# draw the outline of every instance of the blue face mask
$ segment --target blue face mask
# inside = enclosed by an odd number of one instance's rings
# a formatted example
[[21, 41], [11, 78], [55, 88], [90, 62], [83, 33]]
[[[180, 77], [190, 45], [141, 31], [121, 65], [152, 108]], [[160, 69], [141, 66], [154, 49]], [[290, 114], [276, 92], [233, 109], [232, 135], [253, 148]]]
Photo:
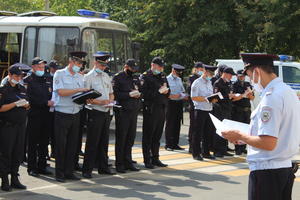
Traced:
[[44, 75], [44, 71], [35, 71], [36, 76], [42, 77]]
[[97, 73], [101, 73], [104, 72], [104, 71], [98, 68], [95, 68], [95, 70]]
[[204, 75], [203, 74], [203, 71], [199, 71], [196, 73], [200, 76]]
[[154, 71], [153, 69], [153, 74], [156, 75], [160, 74], [162, 72], [156, 69]]
[[72, 67], [73, 72], [78, 73], [79, 72], [81, 68], [79, 66], [75, 65]]
[[209, 81], [213, 78], [211, 77], [206, 77], [206, 80]]

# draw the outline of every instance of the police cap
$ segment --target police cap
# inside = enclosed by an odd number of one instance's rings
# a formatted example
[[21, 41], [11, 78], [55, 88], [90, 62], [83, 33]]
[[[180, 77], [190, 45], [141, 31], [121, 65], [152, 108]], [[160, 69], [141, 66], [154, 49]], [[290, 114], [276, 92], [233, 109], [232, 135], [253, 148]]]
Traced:
[[204, 66], [205, 70], [208, 70], [213, 72], [219, 67], [209, 65], [205, 65], [204, 63], [203, 68]]
[[10, 74], [21, 75], [23, 74], [23, 71], [22, 71], [20, 66], [16, 65], [13, 65], [9, 67], [8, 70], [8, 71]]
[[36, 57], [32, 59], [32, 65], [35, 65], [43, 63], [46, 64], [47, 62], [39, 57]]
[[172, 64], [172, 68], [176, 70], [180, 71], [185, 69], [185, 67], [178, 64]]
[[158, 66], [164, 67], [165, 65], [164, 60], [160, 57], [155, 57], [152, 59], [152, 63], [155, 64], [160, 65]]
[[139, 66], [136, 64], [135, 59], [129, 59], [126, 61], [126, 65], [127, 65], [134, 70], [139, 70]]
[[92, 55], [94, 56], [96, 61], [104, 61], [106, 64], [106, 62], [111, 56], [109, 52], [99, 51], [98, 51]]
[[233, 69], [232, 67], [226, 67], [223, 71], [223, 73], [227, 73], [232, 75], [236, 75], [236, 74]]
[[195, 68], [203, 68], [203, 63], [201, 62], [195, 62], [194, 67]]
[[83, 64], [85, 64], [85, 59], [84, 59], [87, 55], [87, 53], [82, 51], [73, 51], [75, 52], [70, 52], [69, 55], [69, 57], [73, 60]]
[[268, 66], [271, 68], [273, 68], [273, 61], [278, 59], [280, 58], [276, 55], [261, 53], [242, 53], [241, 56], [245, 66], [244, 68], [244, 72], [246, 72], [250, 67], [261, 66]]
[[56, 60], [51, 60], [48, 65], [48, 67], [56, 69], [61, 69], [62, 67], [58, 64]]

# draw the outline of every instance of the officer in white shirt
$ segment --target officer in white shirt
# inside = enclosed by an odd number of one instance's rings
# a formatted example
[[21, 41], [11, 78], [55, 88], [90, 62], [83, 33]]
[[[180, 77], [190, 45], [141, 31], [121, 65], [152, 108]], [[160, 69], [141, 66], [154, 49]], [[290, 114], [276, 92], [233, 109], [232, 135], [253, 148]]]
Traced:
[[96, 156], [99, 156], [98, 165], [98, 174], [115, 174], [109, 169], [108, 162], [108, 157], [107, 152], [109, 140], [109, 131], [110, 119], [109, 104], [113, 103], [114, 99], [113, 91], [112, 86], [111, 79], [105, 71], [107, 65], [107, 61], [110, 56], [109, 54], [103, 54], [103, 52], [98, 52], [93, 55], [95, 58], [94, 67], [89, 73], [84, 76], [84, 86], [89, 89], [93, 89], [101, 93], [103, 95], [96, 99], [88, 100], [88, 123], [87, 136], [84, 159], [82, 174], [84, 178], [92, 178], [91, 174], [95, 164]]
[[[210, 147], [212, 147], [214, 130], [212, 122], [209, 115], [213, 108], [212, 103], [207, 101], [206, 97], [213, 94], [213, 87], [211, 82], [211, 78], [212, 78], [217, 67], [207, 65], [203, 65], [205, 70], [203, 74], [197, 79], [193, 83], [191, 89], [191, 98], [194, 104], [194, 130], [192, 133], [192, 155], [195, 160], [203, 160], [203, 158], [214, 159], [216, 158], [210, 154]], [[214, 99], [213, 102], [217, 102]]]
[[71, 52], [69, 59], [69, 65], [65, 68], [61, 70], [56, 71], [54, 75], [53, 82], [53, 91], [55, 94], [56, 99], [55, 102], [55, 117], [54, 121], [55, 127], [54, 127], [56, 142], [56, 180], [60, 182], [65, 182], [65, 179], [78, 180], [79, 178], [74, 175], [74, 167], [78, 138], [79, 123], [80, 117], [79, 112], [82, 106], [77, 104], [73, 102], [72, 97], [75, 94], [79, 92], [88, 91], [84, 87], [83, 76], [78, 73], [80, 70], [84, 62], [83, 58], [87, 55], [85, 52]]
[[275, 75], [273, 67], [273, 60], [279, 57], [275, 55], [261, 54], [252, 54], [246, 53], [241, 55], [245, 64], [245, 71], [250, 78], [253, 86], [256, 91], [261, 93], [261, 101], [255, 110], [251, 113], [250, 133], [242, 133], [237, 130], [226, 131], [222, 133], [224, 137], [235, 144], [241, 141], [249, 145], [247, 159], [251, 172], [249, 177], [248, 198], [250, 200], [262, 199], [283, 200], [290, 200], [291, 198], [293, 183], [295, 177], [292, 170], [292, 165], [291, 158], [299, 152], [300, 130], [300, 104], [296, 94], [293, 90]]

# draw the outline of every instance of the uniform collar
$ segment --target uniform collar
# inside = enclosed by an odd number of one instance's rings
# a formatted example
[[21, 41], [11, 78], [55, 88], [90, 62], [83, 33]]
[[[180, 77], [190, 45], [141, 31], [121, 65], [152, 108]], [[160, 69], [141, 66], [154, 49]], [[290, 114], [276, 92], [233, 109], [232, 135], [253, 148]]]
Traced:
[[283, 81], [278, 77], [274, 79], [270, 82], [269, 83], [266, 87], [262, 92], [260, 96], [262, 97], [269, 91], [273, 88], [275, 87], [275, 85]]
[[102, 76], [107, 72], [101, 72], [99, 73], [94, 70], [96, 69], [92, 69], [92, 72], [94, 76]]

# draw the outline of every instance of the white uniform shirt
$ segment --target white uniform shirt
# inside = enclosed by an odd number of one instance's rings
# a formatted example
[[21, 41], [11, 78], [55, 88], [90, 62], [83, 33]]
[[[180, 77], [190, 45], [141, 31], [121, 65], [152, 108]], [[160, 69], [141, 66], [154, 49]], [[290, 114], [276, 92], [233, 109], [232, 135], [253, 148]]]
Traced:
[[54, 73], [53, 84], [53, 92], [56, 94], [54, 95], [55, 101], [55, 111], [56, 111], [69, 114], [75, 114], [79, 112], [82, 107], [82, 105], [77, 104], [73, 102], [72, 97], [73, 95], [69, 96], [65, 96], [63, 97], [58, 95], [57, 91], [60, 89], [73, 89], [84, 88], [83, 80], [83, 76], [81, 74], [77, 73], [76, 72], [73, 76], [69, 71], [67, 66], [66, 68], [65, 68], [61, 70], [57, 70], [55, 74]]
[[272, 80], [263, 91], [261, 95], [262, 98], [260, 103], [251, 115], [250, 131], [250, 135], [257, 136], [265, 135], [272, 136], [277, 138], [277, 144], [274, 150], [268, 151], [256, 148], [249, 145], [248, 148], [248, 153], [247, 160], [251, 171], [257, 170], [272, 169], [291, 167], [291, 158], [299, 152], [300, 134], [300, 105], [299, 100], [295, 92], [279, 78]]
[[[185, 92], [185, 89], [183, 85], [182, 80], [180, 77], [175, 76], [171, 74], [167, 76], [167, 80], [170, 88], [170, 94], [172, 95], [181, 94]], [[174, 100], [181, 100], [181, 98], [177, 99], [171, 99]]]
[[[104, 72], [98, 73], [93, 69], [88, 74], [84, 75], [84, 84], [85, 88], [92, 89], [93, 89], [101, 93], [103, 95], [100, 97], [96, 99], [103, 100], [109, 100], [109, 94], [112, 94], [113, 92], [112, 86], [111, 79], [108, 75], [108, 74]], [[108, 112], [109, 110], [109, 108], [104, 106], [96, 105], [91, 105], [88, 107], [91, 107], [93, 109], [104, 112]]]
[[[211, 81], [206, 80], [201, 77], [200, 77], [194, 81], [191, 87], [191, 97], [196, 97], [200, 96], [204, 97], [209, 96], [213, 94], [213, 87]], [[198, 110], [207, 111], [211, 111], [212, 109], [212, 103], [207, 102], [203, 102], [193, 101], [195, 109]]]

